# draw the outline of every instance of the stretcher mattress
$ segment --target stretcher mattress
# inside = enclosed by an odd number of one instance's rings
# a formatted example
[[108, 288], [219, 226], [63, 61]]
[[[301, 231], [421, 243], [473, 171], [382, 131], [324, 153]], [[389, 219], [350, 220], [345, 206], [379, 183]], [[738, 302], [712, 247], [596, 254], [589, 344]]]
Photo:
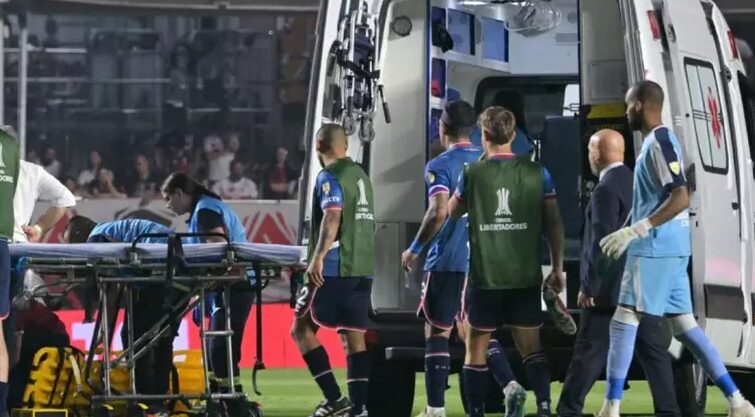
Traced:
[[[71, 260], [76, 259], [96, 259], [101, 258], [116, 259], [125, 263], [129, 263], [132, 245], [127, 243], [86, 243], [82, 244], [15, 244], [9, 245], [11, 257], [15, 259], [24, 258], [50, 258]], [[249, 243], [233, 243], [232, 247], [237, 259], [245, 261], [257, 261], [289, 266], [302, 264], [306, 256], [306, 248], [297, 246]], [[207, 262], [220, 261], [226, 257], [228, 244], [224, 243], [208, 243], [204, 244], [183, 244], [184, 259], [188, 262]], [[166, 259], [167, 254], [167, 244], [138, 244], [135, 251], [139, 259], [144, 260], [158, 261]]]

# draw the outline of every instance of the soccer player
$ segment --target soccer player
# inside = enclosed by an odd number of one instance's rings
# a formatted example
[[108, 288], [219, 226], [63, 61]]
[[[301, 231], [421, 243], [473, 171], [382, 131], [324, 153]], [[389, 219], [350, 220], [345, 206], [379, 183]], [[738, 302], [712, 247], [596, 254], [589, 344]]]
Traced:
[[[78, 215], [70, 218], [63, 235], [63, 241], [70, 243], [111, 243], [115, 242], [132, 243], [142, 234], [169, 234], [170, 229], [160, 224], [148, 220], [131, 219], [97, 223], [86, 217]], [[169, 390], [170, 374], [173, 362], [173, 341], [175, 334], [161, 339], [148, 353], [137, 360], [135, 370], [136, 377], [135, 381], [137, 393], [149, 395], [166, 395]], [[140, 286], [134, 289], [133, 329], [135, 341], [152, 328], [156, 322], [163, 314], [164, 293], [162, 284], [149, 284]], [[147, 401], [151, 412], [158, 413], [165, 409], [164, 401]], [[165, 243], [167, 238], [145, 238], [142, 243]], [[124, 325], [121, 334], [124, 345], [128, 346], [128, 328]]]
[[[173, 173], [162, 183], [161, 192], [169, 209], [179, 215], [190, 214], [187, 230], [191, 233], [214, 233], [225, 234], [231, 242], [247, 242], [246, 230], [238, 216], [220, 197], [206, 188], [195, 180], [182, 173]], [[230, 306], [224, 306], [222, 292], [210, 294], [212, 309], [210, 329], [215, 332], [225, 330], [225, 315], [230, 313], [231, 329], [234, 333], [232, 337], [232, 366], [236, 392], [244, 392], [240, 382], [240, 374], [239, 363], [241, 359], [241, 349], [244, 332], [254, 299], [254, 289], [246, 282], [238, 282], [231, 287]], [[215, 390], [223, 393], [231, 391], [229, 374], [226, 337], [213, 337], [209, 343], [211, 371], [218, 386]], [[246, 415], [251, 406], [250, 402], [239, 400], [223, 400], [231, 415]], [[223, 237], [207, 237], [190, 241], [195, 243], [214, 242], [227, 242]]]
[[486, 351], [492, 332], [504, 325], [510, 329], [516, 345], [522, 356], [525, 369], [536, 398], [538, 416], [550, 416], [550, 369], [540, 343], [539, 328], [542, 324], [541, 297], [543, 282], [540, 253], [541, 234], [545, 231], [550, 248], [552, 269], [545, 283], [560, 292], [564, 288], [563, 267], [563, 227], [550, 174], [545, 168], [525, 157], [515, 157], [511, 152], [511, 142], [516, 134], [513, 113], [501, 107], [490, 107], [481, 114], [479, 119], [487, 160], [466, 166], [454, 195], [449, 202], [450, 216], [457, 219], [469, 212], [470, 274], [466, 290], [464, 314], [469, 326], [466, 342], [466, 354], [463, 372], [467, 410], [471, 417], [483, 416], [487, 379]]
[[[295, 318], [292, 328], [292, 335], [312, 375], [326, 398], [317, 406], [311, 417], [346, 416], [367, 417], [366, 405], [369, 370], [369, 358], [366, 349], [364, 334], [368, 325], [373, 270], [374, 228], [373, 193], [371, 181], [362, 168], [347, 156], [348, 139], [342, 127], [335, 124], [325, 124], [317, 132], [316, 150], [323, 168], [317, 177], [312, 208], [312, 221], [309, 240], [309, 262], [305, 277], [306, 282], [299, 292]], [[330, 366], [328, 356], [315, 334], [320, 326], [337, 330], [345, 340], [347, 352], [347, 379], [350, 401], [342, 395]]]
[[[18, 179], [20, 162], [19, 147], [14, 134], [8, 128], [1, 128], [0, 133], [0, 321], [4, 321], [10, 313], [10, 276], [11, 272], [10, 257], [7, 241], [12, 240], [14, 231], [14, 211], [13, 202]], [[0, 417], [7, 416], [7, 403], [9, 368], [8, 350], [3, 332], [0, 332]]]
[[[425, 275], [423, 290], [417, 314], [426, 320], [425, 329], [426, 344], [425, 363], [425, 379], [428, 404], [423, 415], [427, 417], [445, 417], [444, 398], [450, 365], [449, 340], [455, 319], [461, 308], [461, 296], [468, 268], [467, 223], [466, 218], [453, 219], [447, 218], [450, 191], [455, 189], [465, 164], [477, 162], [483, 151], [471, 143], [469, 137], [476, 123], [475, 111], [470, 104], [462, 100], [447, 103], [440, 119], [439, 128], [441, 145], [448, 150], [427, 163], [425, 174], [428, 192], [428, 208], [416, 237], [411, 245], [402, 255], [402, 267], [409, 272], [413, 264], [426, 245], [431, 244], [424, 267]], [[507, 414], [512, 416], [522, 414], [526, 396], [524, 389], [516, 382], [504, 353], [497, 341], [492, 341], [488, 353], [490, 358], [489, 365], [496, 379], [501, 382], [506, 396]]]
[[682, 152], [677, 138], [671, 130], [662, 124], [663, 90], [657, 83], [645, 80], [635, 84], [626, 95], [627, 115], [630, 126], [633, 130], [642, 132], [645, 137], [635, 165], [633, 193], [632, 224], [605, 237], [600, 243], [602, 250], [612, 258], [617, 259], [628, 249], [624, 276], [619, 297], [619, 305], [612, 319], [610, 330], [610, 344], [607, 368], [607, 392], [599, 417], [618, 417], [623, 390], [634, 348], [639, 323], [645, 315], [667, 316], [674, 336], [692, 352], [708, 375], [723, 392], [729, 404], [729, 417], [755, 417], [755, 408], [744, 399], [726, 369], [717, 351], [698, 326], [692, 312], [691, 297], [687, 268], [691, 252], [688, 209], [689, 195], [683, 171]]

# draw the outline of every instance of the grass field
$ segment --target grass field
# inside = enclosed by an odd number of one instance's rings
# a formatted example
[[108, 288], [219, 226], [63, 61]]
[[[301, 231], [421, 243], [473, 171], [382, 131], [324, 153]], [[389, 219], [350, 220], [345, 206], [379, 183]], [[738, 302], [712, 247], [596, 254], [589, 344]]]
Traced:
[[[306, 370], [298, 369], [274, 369], [259, 372], [258, 379], [260, 389], [264, 395], [257, 400], [263, 404], [264, 417], [306, 417], [323, 397]], [[652, 403], [646, 382], [635, 381], [630, 383], [631, 387], [626, 393], [622, 406], [622, 412], [630, 414], [652, 414]], [[464, 417], [463, 409], [460, 401], [457, 376], [453, 375], [449, 380], [451, 387], [446, 393], [448, 417]], [[709, 390], [707, 414], [725, 414], [726, 410], [725, 400], [712, 386]], [[585, 409], [587, 413], [597, 412], [601, 404], [605, 386], [600, 381], [588, 396]], [[426, 402], [424, 391], [424, 378], [422, 374], [417, 374], [414, 414], [419, 413]], [[345, 393], [345, 370], [337, 370], [336, 375]], [[561, 389], [561, 384], [553, 383], [552, 394], [555, 404]], [[242, 375], [244, 385], [250, 390], [251, 372], [247, 371]], [[535, 412], [534, 399], [529, 395], [527, 412]]]

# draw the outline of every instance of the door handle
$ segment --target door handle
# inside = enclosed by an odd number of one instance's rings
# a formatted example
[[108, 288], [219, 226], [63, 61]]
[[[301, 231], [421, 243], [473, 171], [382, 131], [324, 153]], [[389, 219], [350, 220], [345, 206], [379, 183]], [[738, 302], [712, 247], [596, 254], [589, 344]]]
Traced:
[[731, 206], [733, 210], [739, 210], [740, 208], [740, 203], [735, 201], [731, 203]]

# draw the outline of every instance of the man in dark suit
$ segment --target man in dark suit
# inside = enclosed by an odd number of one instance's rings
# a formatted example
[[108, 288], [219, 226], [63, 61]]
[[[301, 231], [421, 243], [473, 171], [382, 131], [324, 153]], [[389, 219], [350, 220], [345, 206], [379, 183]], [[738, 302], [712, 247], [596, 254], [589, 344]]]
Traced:
[[[581, 285], [577, 304], [583, 309], [578, 333], [574, 348], [572, 361], [569, 367], [557, 410], [559, 417], [581, 416], [586, 396], [606, 367], [609, 345], [609, 326], [616, 307], [625, 261], [624, 256], [614, 263], [603, 256], [599, 244], [602, 238], [622, 227], [630, 213], [632, 202], [633, 173], [624, 165], [624, 138], [618, 131], [607, 129], [594, 133], [589, 142], [589, 161], [593, 172], [599, 176], [599, 181], [586, 208], [581, 261]], [[667, 352], [668, 340], [662, 336], [663, 317], [648, 316], [644, 317], [639, 327], [636, 352], [649, 382], [657, 416], [679, 416], [680, 412], [676, 401], [670, 357]]]

